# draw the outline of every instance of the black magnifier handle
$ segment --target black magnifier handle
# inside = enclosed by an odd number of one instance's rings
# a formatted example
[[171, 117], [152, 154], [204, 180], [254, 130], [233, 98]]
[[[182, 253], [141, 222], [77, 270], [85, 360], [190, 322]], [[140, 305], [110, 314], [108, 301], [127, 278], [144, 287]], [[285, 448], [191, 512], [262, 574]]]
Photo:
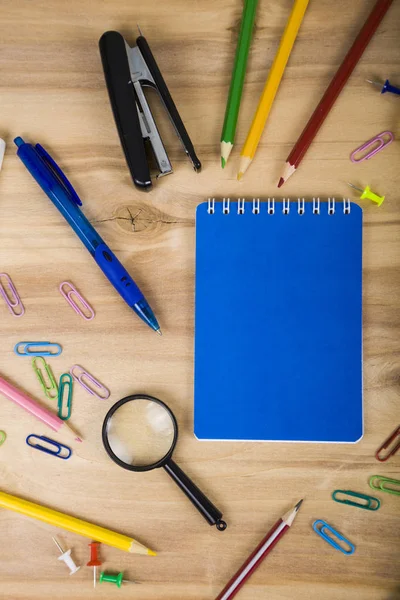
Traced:
[[162, 466], [185, 494], [210, 525], [216, 525], [217, 529], [221, 531], [225, 530], [227, 526], [226, 522], [222, 520], [222, 514], [200, 490], [193, 482], [180, 468], [171, 458]]

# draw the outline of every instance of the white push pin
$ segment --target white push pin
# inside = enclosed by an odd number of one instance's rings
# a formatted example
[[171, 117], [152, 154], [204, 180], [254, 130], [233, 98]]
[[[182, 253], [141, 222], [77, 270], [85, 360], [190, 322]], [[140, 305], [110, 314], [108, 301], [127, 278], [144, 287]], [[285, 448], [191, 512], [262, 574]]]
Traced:
[[69, 569], [70, 571], [70, 575], [71, 575], [77, 572], [80, 568], [80, 566], [77, 566], [71, 556], [71, 549], [68, 550], [64, 552], [64, 551], [55, 537], [52, 537], [53, 540], [57, 546], [61, 554], [58, 558], [58, 560], [60, 560], [64, 562]]

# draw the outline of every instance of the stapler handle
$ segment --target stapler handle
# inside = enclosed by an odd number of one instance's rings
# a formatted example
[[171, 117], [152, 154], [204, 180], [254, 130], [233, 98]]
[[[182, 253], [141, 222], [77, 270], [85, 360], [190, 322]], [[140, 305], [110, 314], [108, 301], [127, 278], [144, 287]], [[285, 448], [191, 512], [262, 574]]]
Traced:
[[130, 83], [131, 77], [128, 59], [124, 39], [120, 33], [113, 31], [103, 33], [99, 41], [99, 45], [103, 68], [111, 105], [120, 140], [133, 181], [138, 188], [146, 191], [151, 189], [152, 185], [145, 147], [138, 116], [133, 87]]
[[169, 115], [173, 125], [186, 153], [192, 162], [194, 170], [201, 171], [201, 163], [197, 157], [193, 145], [179, 114], [175, 104], [171, 96], [153, 55], [147, 42], [143, 36], [139, 36], [136, 41], [138, 47], [154, 80], [157, 90], [166, 109]]

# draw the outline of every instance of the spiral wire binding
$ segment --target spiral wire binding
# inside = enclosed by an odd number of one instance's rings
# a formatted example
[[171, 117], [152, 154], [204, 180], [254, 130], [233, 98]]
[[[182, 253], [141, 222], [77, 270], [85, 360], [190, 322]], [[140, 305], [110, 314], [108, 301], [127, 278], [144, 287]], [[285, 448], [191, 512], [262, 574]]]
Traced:
[[350, 214], [350, 199], [346, 198], [348, 199], [343, 198], [343, 213], [346, 214]]
[[269, 197], [268, 199], [267, 206], [267, 211], [270, 215], [275, 213], [275, 201], [273, 197], [272, 200]]
[[230, 210], [230, 198], [223, 198], [223, 205], [222, 210], [223, 214], [229, 214]]
[[245, 210], [245, 198], [240, 199], [239, 197], [238, 200], [238, 214], [244, 214]]
[[253, 214], [260, 214], [260, 200], [258, 197], [257, 199], [253, 198], [253, 208], [252, 210]]
[[[282, 198], [282, 213], [288, 215], [293, 208], [293, 204], [297, 203], [297, 211], [299, 215], [304, 215], [306, 211], [306, 206], [305, 197], [292, 201], [288, 198]], [[321, 215], [321, 205], [320, 198], [313, 197], [312, 202], [312, 213], [315, 215]], [[336, 206], [337, 202], [333, 196], [327, 200], [327, 211], [329, 215], [334, 215], [336, 211]], [[275, 214], [276, 205], [275, 198], [268, 198], [266, 203], [267, 209], [267, 213], [271, 215]], [[246, 208], [246, 202], [245, 198], [237, 198], [237, 214], [244, 215]], [[253, 198], [252, 203], [252, 214], [261, 214], [261, 205], [260, 198]], [[223, 198], [222, 203], [222, 214], [230, 214], [231, 202], [230, 198]], [[349, 215], [351, 211], [351, 203], [349, 198], [343, 198], [343, 214]], [[208, 198], [208, 206], [207, 210], [208, 214], [215, 214], [215, 198]]]
[[287, 199], [283, 198], [282, 205], [282, 210], [283, 214], [288, 215], [290, 211], [290, 200], [288, 197]]

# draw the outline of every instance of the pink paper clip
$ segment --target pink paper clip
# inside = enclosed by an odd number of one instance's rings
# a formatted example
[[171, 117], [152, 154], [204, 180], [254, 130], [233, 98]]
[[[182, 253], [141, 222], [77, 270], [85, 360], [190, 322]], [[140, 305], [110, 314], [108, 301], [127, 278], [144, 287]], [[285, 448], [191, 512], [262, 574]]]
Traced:
[[[59, 289], [61, 293], [76, 313], [86, 320], [89, 321], [93, 319], [95, 315], [95, 313], [91, 306], [88, 303], [71, 283], [67, 281], [65, 281], [60, 284]], [[81, 306], [86, 310], [89, 314], [85, 314], [82, 309]], [[67, 292], [63, 288], [67, 286]], [[78, 301], [80, 305], [76, 302]], [[75, 296], [76, 300], [73, 297]]]
[[[8, 274], [4, 273], [0, 273], [0, 293], [3, 297], [7, 305], [10, 312], [16, 317], [20, 317], [24, 314], [25, 310], [20, 297], [11, 279]], [[7, 292], [5, 284], [1, 280], [2, 276], [6, 280], [6, 284], [8, 284], [9, 291]]]
[[[79, 365], [75, 364], [70, 370], [70, 373], [75, 380], [87, 391], [91, 394], [102, 400], [107, 399], [110, 395], [110, 391], [94, 377]], [[89, 387], [88, 383], [92, 383], [93, 387]], [[86, 379], [87, 381], [83, 380]]]
[[[351, 153], [350, 158], [353, 163], [359, 163], [369, 159], [382, 150], [387, 146], [394, 140], [394, 136], [392, 132], [388, 131], [384, 131], [373, 138], [369, 140], [364, 144], [356, 149]], [[361, 152], [365, 151], [372, 146], [375, 146], [375, 144], [379, 144], [375, 148], [366, 154], [361, 156], [359, 159], [355, 159], [355, 155]], [[385, 136], [389, 136], [387, 140], [384, 139]]]

